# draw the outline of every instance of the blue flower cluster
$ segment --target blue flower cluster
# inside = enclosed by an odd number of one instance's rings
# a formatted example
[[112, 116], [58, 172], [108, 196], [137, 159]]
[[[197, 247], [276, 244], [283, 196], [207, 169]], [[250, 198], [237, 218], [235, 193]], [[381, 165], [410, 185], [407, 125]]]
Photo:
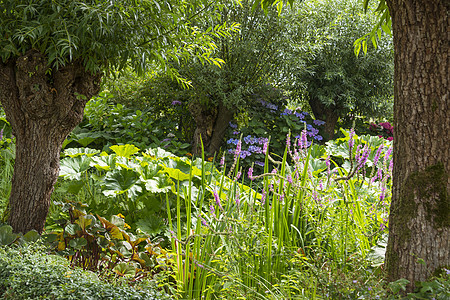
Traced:
[[[260, 137], [253, 137], [249, 135], [243, 138], [243, 142], [248, 145], [249, 145], [246, 151], [244, 149], [240, 151], [240, 158], [243, 159], [254, 154], [259, 154], [263, 153], [263, 151], [262, 147], [257, 145], [263, 145], [268, 142], [268, 138]], [[231, 138], [232, 139], [227, 140], [227, 144], [230, 144], [237, 145], [239, 141], [239, 139], [235, 139]], [[233, 154], [235, 150], [233, 149], [229, 149], [228, 152], [229, 154]]]
[[265, 107], [268, 108], [273, 111], [277, 111], [278, 110], [278, 106], [274, 104], [267, 102], [261, 99], [259, 99], [260, 103]]

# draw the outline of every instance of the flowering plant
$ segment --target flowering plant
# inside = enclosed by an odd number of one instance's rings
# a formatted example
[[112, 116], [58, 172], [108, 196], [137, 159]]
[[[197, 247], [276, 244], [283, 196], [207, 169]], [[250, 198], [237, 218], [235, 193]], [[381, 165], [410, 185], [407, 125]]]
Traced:
[[377, 124], [372, 122], [369, 127], [369, 130], [373, 133], [378, 133], [376, 134], [380, 137], [382, 137], [390, 141], [394, 140], [393, 139], [393, 126], [388, 122], [382, 122]]

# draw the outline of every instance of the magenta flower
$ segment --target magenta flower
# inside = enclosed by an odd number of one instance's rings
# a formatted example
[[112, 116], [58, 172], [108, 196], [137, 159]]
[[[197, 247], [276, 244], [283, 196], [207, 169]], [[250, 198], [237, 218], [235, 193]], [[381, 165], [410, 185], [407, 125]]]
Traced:
[[254, 166], [250, 167], [248, 171], [248, 176], [250, 180], [251, 178], [252, 182], [254, 178], [253, 175], [253, 167]]

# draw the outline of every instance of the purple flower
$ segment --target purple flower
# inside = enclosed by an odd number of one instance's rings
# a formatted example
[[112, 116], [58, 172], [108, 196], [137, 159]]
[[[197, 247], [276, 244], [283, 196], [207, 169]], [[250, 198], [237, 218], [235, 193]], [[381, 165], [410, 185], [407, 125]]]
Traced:
[[292, 184], [293, 182], [292, 176], [290, 175], [288, 175], [287, 178], [288, 183]]
[[248, 151], [254, 153], [258, 153], [256, 154], [262, 153], [262, 151], [261, 147], [255, 146], [251, 145], [253, 146], [249, 146], [248, 149]]
[[238, 190], [236, 194], [236, 199], [235, 200], [238, 207], [240, 203], [240, 194]]
[[264, 167], [265, 163], [264, 162], [256, 161], [255, 160], [255, 164], [260, 166], [263, 167]]
[[250, 167], [248, 171], [248, 176], [250, 180], [251, 178], [252, 182], [254, 178], [253, 177], [253, 167]]
[[305, 116], [302, 112], [296, 112], [293, 114], [301, 120], [303, 120]]
[[266, 192], [264, 189], [262, 192], [261, 204], [265, 205], [264, 204], [266, 199]]
[[229, 126], [234, 129], [238, 128], [237, 127], [237, 124], [232, 124], [234, 123], [229, 122]]
[[240, 132], [238, 131], [233, 131], [233, 135], [239, 135]]
[[[349, 136], [349, 141], [348, 143], [350, 151], [351, 151], [354, 145], [354, 141], [353, 139], [354, 133], [354, 129], [352, 129], [354, 128], [350, 129]], [[351, 157], [351, 152], [350, 155]]]
[[267, 152], [268, 145], [268, 141], [264, 143], [262, 152], [264, 153], [262, 154], [266, 154]]
[[181, 101], [175, 100], [173, 101], [172, 101], [171, 105], [173, 106], [177, 105], [181, 105], [183, 103], [179, 102]]
[[218, 194], [217, 191], [214, 190], [213, 192], [216, 204], [217, 204], [220, 210], [224, 210], [223, 209], [221, 205], [220, 199]]
[[375, 156], [373, 161], [373, 165], [376, 166], [378, 162], [380, 156], [384, 146], [383, 147], [383, 143], [378, 149]]
[[235, 155], [238, 156], [240, 154], [241, 150], [241, 141], [239, 140], [236, 145], [237, 145], [236, 148]]
[[212, 205], [210, 205], [210, 211], [213, 215], [215, 211], [215, 209], [213, 205]]
[[318, 126], [321, 126], [325, 124], [325, 122], [320, 120], [314, 120], [313, 123]]
[[0, 142], [3, 138], [3, 135], [4, 129], [1, 129], [0, 132]]
[[223, 155], [220, 161], [220, 166], [224, 166], [225, 160], [225, 155]]

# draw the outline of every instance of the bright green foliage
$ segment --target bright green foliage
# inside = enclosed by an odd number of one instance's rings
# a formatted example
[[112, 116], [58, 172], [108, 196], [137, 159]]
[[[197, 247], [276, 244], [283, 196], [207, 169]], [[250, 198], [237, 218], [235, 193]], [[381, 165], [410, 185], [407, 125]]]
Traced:
[[137, 288], [130, 287], [126, 285], [116, 285], [100, 281], [95, 273], [84, 271], [78, 268], [70, 268], [67, 260], [59, 256], [53, 255], [48, 255], [44, 247], [34, 243], [15, 247], [0, 247], [0, 297], [3, 299], [56, 299], [60, 300], [75, 299], [171, 299], [164, 293], [156, 290], [156, 285]]
[[[304, 150], [292, 145], [278, 162], [266, 155], [264, 174], [254, 176], [254, 180], [262, 179], [256, 190], [262, 189], [262, 194], [246, 190], [235, 180], [227, 181], [223, 169], [221, 185], [213, 192], [213, 197], [205, 197], [202, 193], [189, 197], [187, 203], [177, 197], [177, 218], [169, 216], [169, 224], [173, 229], [172, 249], [176, 254], [176, 275], [182, 298], [195, 299], [205, 294], [211, 297], [226, 298], [238, 296], [255, 299], [304, 299], [324, 298], [359, 297], [370, 298], [374, 292], [355, 285], [349, 278], [350, 290], [330, 283], [337, 279], [329, 278], [327, 272], [333, 273], [339, 270], [349, 270], [359, 264], [355, 271], [365, 273], [364, 269], [377, 262], [368, 260], [368, 254], [375, 250], [385, 232], [387, 213], [386, 190], [390, 184], [390, 163], [391, 159], [389, 147], [381, 148], [377, 159], [368, 152], [377, 152], [384, 141], [370, 136], [358, 137], [347, 133], [347, 137], [334, 143], [329, 141], [326, 148], [317, 145]], [[239, 167], [238, 160], [229, 172], [236, 179]], [[187, 216], [186, 225], [182, 227], [182, 211], [184, 203]], [[209, 177], [204, 175], [205, 188], [209, 185]], [[274, 171], [269, 166], [269, 162], [274, 165]], [[354, 145], [348, 147], [350, 139]]]
[[212, 33], [228, 34], [228, 28], [224, 26], [216, 28], [209, 33], [203, 32], [191, 25], [197, 12], [209, 5], [202, 1], [151, 1], [147, 0], [95, 1], [74, 1], [70, 0], [56, 1], [10, 1], [2, 0], [0, 4], [0, 56], [3, 61], [23, 54], [31, 49], [36, 49], [47, 56], [50, 68], [63, 66], [72, 61], [80, 61], [89, 71], [96, 72], [106, 69], [121, 69], [128, 64], [140, 72], [146, 70], [149, 61], [156, 61], [164, 67], [169, 60], [184, 59], [196, 54], [200, 59], [219, 63], [220, 61], [209, 56], [216, 47], [211, 39]]

